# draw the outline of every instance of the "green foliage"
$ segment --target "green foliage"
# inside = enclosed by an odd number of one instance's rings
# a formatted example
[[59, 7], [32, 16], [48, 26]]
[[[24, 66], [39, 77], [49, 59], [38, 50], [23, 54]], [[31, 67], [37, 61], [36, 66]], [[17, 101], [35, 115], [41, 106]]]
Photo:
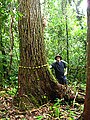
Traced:
[[50, 110], [54, 111], [52, 112], [52, 116], [59, 118], [60, 116], [60, 105], [62, 101], [63, 100], [57, 99], [56, 100], [54, 105], [50, 107]]
[[[76, 86], [83, 90], [85, 90], [86, 78], [86, 27], [86, 17], [82, 12], [80, 15], [79, 20], [77, 13], [73, 7], [72, 7], [68, 2], [66, 6], [66, 0], [47, 0], [45, 5], [45, 9], [44, 14], [47, 18], [48, 23], [45, 29], [45, 33], [44, 35], [46, 46], [47, 60], [50, 65], [53, 61], [54, 63], [54, 58], [57, 53], [61, 54], [64, 60], [67, 61], [67, 48], [69, 53], [69, 63], [66, 65], [69, 67], [68, 76], [68, 81], [73, 87], [75, 91], [77, 90]], [[18, 76], [19, 56], [19, 47], [18, 26], [18, 21], [19, 17], [22, 17], [22, 14], [18, 12], [18, 4], [17, 0], [0, 0], [0, 86], [6, 88], [12, 87], [12, 89], [8, 89], [7, 91], [0, 92], [0, 96], [2, 96], [7, 93], [11, 96], [13, 96], [16, 94], [18, 86]], [[60, 107], [62, 104], [62, 100], [57, 99], [54, 105], [50, 107], [51, 111], [54, 111], [49, 115], [54, 117], [57, 118], [63, 119], [63, 117], [65, 113], [61, 111]], [[13, 28], [12, 27], [14, 38], [14, 44], [12, 54], [12, 64], [10, 69], [10, 65], [11, 45], [10, 38], [11, 34], [10, 33], [11, 15], [14, 19]], [[76, 115], [75, 111], [71, 110], [67, 103], [67, 105], [66, 109], [69, 119], [69, 120], [73, 120]], [[68, 37], [69, 49], [67, 46], [66, 23], [67, 22], [68, 27]], [[83, 111], [83, 104], [78, 107], [80, 108], [76, 107], [76, 113], [79, 109], [79, 111]], [[39, 120], [43, 119], [43, 116], [37, 116], [36, 119]], [[35, 101], [35, 97], [30, 95], [33, 101]], [[43, 96], [43, 99], [46, 100], [46, 96]], [[68, 20], [66, 21], [66, 15]], [[38, 107], [38, 103], [36, 101], [36, 103]], [[76, 102], [74, 104], [77, 106]]]
[[[0, 34], [1, 32], [0, 36], [1, 40], [0, 38], [0, 62], [1, 60], [0, 67], [0, 85], [4, 87], [7, 87], [11, 85], [11, 86], [16, 84], [17, 86], [17, 78], [18, 72], [19, 56], [19, 45], [18, 36], [17, 23], [18, 21], [16, 19], [17, 14], [17, 10], [16, 5], [17, 7], [17, 1], [10, 0], [6, 0], [6, 1], [1, 0], [0, 3], [0, 23], [1, 21], [0, 26]], [[11, 42], [10, 37], [11, 35], [10, 31], [11, 17], [12, 15], [14, 19], [13, 26], [12, 31], [13, 29], [14, 43], [13, 50], [11, 54], [11, 50]], [[12, 53], [12, 66], [10, 63], [11, 55]], [[11, 65], [11, 69], [10, 67]]]
[[43, 118], [43, 116], [38, 116], [34, 118], [36, 118], [36, 120], [42, 120]]
[[9, 94], [11, 96], [15, 96], [15, 95], [17, 92], [17, 86], [16, 88], [12, 88], [8, 90], [7, 89], [7, 94]]
[[[74, 119], [79, 117], [77, 116], [82, 113], [84, 105], [83, 104], [79, 105], [79, 104], [75, 102], [74, 106], [69, 105], [65, 100], [64, 102], [64, 99], [59, 100], [61, 99], [56, 99], [55, 103], [52, 105], [54, 106], [50, 106], [50, 111], [53, 111], [50, 113], [50, 117], [51, 116], [57, 119], [63, 119], [72, 120], [76, 120]], [[79, 112], [81, 113], [78, 113]]]
[[[75, 84], [81, 83], [85, 84], [86, 74], [86, 25], [86, 17], [83, 12], [81, 13], [77, 14], [77, 12], [74, 7], [71, 6], [72, 1], [70, 1], [66, 3], [66, 0], [62, 1], [63, 0], [57, 1], [59, 0], [47, 0], [44, 5], [44, 15], [47, 19], [47, 25], [45, 29], [45, 33], [44, 35], [46, 46], [46, 50], [47, 60], [50, 65], [54, 60], [55, 55], [59, 53], [60, 54], [61, 54], [63, 59], [68, 62], [67, 59], [67, 49], [68, 49], [69, 53], [69, 63], [66, 65], [69, 67], [68, 76], [67, 76], [69, 84], [76, 82]], [[1, 0], [0, 3], [0, 50], [0, 85], [4, 87], [13, 86], [17, 86], [18, 69], [19, 63], [19, 47], [18, 28], [18, 21], [19, 17], [22, 17], [22, 15], [18, 10], [18, 4], [17, 0]], [[10, 49], [11, 44], [10, 39], [10, 32], [11, 17], [12, 15], [14, 19], [13, 28], [14, 40], [13, 53], [12, 51], [13, 55], [11, 70], [10, 67], [10, 56], [11, 52]], [[66, 27], [66, 23], [67, 21], [68, 33], [68, 41], [69, 45], [68, 48], [67, 47], [67, 40]], [[67, 19], [66, 21], [66, 17], [67, 15]], [[79, 10], [79, 5], [78, 8]]]
[[[55, 0], [55, 1], [48, 0], [48, 1], [46, 4], [46, 12], [45, 16], [49, 16], [46, 18], [48, 19], [48, 23], [45, 30], [45, 35], [46, 47], [47, 55], [48, 59], [47, 59], [49, 64], [52, 64], [50, 63], [54, 62], [54, 58], [56, 54], [61, 54], [63, 59], [68, 62], [70, 62], [66, 65], [69, 67], [68, 76], [67, 75], [69, 84], [70, 83], [76, 81], [78, 83], [82, 82], [85, 83], [86, 75], [86, 39], [86, 25], [87, 27], [86, 22], [87, 19], [84, 13], [79, 13], [81, 17], [79, 18], [77, 14], [77, 11], [75, 11], [75, 8], [71, 6], [71, 4], [67, 2], [67, 5], [65, 0], [63, 2], [63, 9], [62, 6], [62, 1]], [[69, 61], [67, 61], [67, 49], [69, 53]], [[68, 32], [68, 48], [67, 45], [67, 36], [66, 32]], [[69, 31], [66, 31], [66, 23], [67, 21], [67, 30]], [[66, 16], [67, 16], [67, 20], [66, 21]], [[78, 9], [79, 11], [79, 7], [78, 5]]]

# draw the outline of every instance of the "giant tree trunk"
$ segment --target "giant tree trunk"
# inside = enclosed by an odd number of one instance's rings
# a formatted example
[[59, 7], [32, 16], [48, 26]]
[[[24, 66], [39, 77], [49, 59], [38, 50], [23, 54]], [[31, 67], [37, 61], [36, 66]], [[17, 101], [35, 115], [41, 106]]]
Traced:
[[84, 107], [84, 120], [90, 120], [90, 0], [87, 0], [88, 4], [87, 13], [87, 27], [88, 25], [87, 34], [87, 77], [86, 90], [85, 104]]
[[[32, 105], [37, 106], [44, 103], [46, 98], [48, 100], [51, 99], [51, 100], [54, 99], [56, 97], [61, 97], [62, 94], [62, 90], [63, 90], [60, 84], [59, 85], [50, 72], [46, 59], [44, 42], [43, 37], [43, 30], [41, 17], [40, 4], [40, 0], [19, 0], [19, 8], [20, 12], [24, 15], [19, 19], [19, 27], [20, 45], [20, 62], [18, 79], [19, 85], [18, 94], [19, 92], [19, 97], [21, 96], [26, 97]], [[23, 99], [27, 100], [25, 98]], [[61, 92], [57, 92], [60, 91], [61, 91]]]

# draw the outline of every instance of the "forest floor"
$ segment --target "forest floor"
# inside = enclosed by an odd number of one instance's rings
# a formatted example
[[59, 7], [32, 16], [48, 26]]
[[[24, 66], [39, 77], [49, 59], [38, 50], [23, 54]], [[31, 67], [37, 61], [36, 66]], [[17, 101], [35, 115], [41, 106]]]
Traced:
[[13, 103], [13, 97], [14, 96], [10, 95], [10, 92], [6, 92], [6, 90], [1, 90], [0, 93], [0, 120], [77, 120], [81, 115], [83, 111], [83, 106], [85, 105], [81, 104], [75, 102], [70, 105], [67, 103], [62, 99], [63, 100], [58, 100], [54, 103], [52, 103], [48, 102], [48, 103], [43, 105], [36, 109], [33, 108], [32, 110], [20, 111], [20, 109], [19, 108], [14, 106]]

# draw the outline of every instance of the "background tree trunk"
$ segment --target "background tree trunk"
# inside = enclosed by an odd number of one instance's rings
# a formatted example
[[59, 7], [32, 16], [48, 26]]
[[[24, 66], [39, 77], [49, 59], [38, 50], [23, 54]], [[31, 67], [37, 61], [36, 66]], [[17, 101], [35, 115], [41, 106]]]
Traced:
[[[61, 85], [57, 83], [57, 82], [54, 78], [50, 72], [49, 68], [46, 61], [45, 49], [43, 37], [42, 21], [41, 17], [40, 4], [40, 0], [19, 0], [19, 9], [22, 14], [23, 14], [21, 18], [19, 20], [19, 27], [20, 45], [20, 62], [18, 79], [19, 87], [18, 92], [20, 97], [21, 96], [26, 97], [32, 105], [37, 106], [42, 104], [49, 99], [51, 99], [51, 100], [57, 97], [61, 97], [62, 93], [63, 93], [62, 90], [63, 90]], [[26, 100], [24, 97], [25, 101], [23, 102], [26, 102]], [[58, 92], [59, 91], [61, 92]]]
[[88, 25], [87, 34], [87, 77], [86, 90], [85, 104], [84, 107], [84, 120], [90, 120], [90, 0], [87, 0], [88, 4], [87, 13], [87, 27]]

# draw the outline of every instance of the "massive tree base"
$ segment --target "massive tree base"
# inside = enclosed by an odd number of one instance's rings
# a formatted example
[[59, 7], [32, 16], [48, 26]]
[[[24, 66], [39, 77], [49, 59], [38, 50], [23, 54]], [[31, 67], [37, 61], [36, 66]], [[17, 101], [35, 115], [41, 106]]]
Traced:
[[18, 104], [19, 107], [24, 108], [28, 108], [29, 106], [29, 109], [33, 107], [37, 107], [46, 103], [50, 100], [50, 101], [54, 101], [56, 97], [57, 98], [61, 98], [60, 99], [66, 95], [67, 97], [65, 98], [68, 98], [67, 93], [67, 87], [60, 84], [57, 81], [53, 76], [50, 71], [48, 64], [47, 66], [47, 61], [45, 51], [45, 45], [43, 35], [43, 27], [42, 22], [41, 11], [40, 0], [19, 0], [19, 10], [22, 15], [19, 19], [18, 25], [19, 30], [20, 44], [20, 63], [18, 77], [18, 95], [16, 100]]
[[67, 86], [59, 84], [60, 83], [54, 83], [54, 87], [53, 92], [52, 90], [49, 94], [49, 96], [43, 96], [40, 102], [39, 100], [34, 97], [36, 96], [31, 96], [23, 94], [24, 95], [19, 96], [19, 93], [18, 95], [14, 97], [13, 102], [14, 105], [18, 107], [19, 107], [20, 110], [30, 110], [34, 108], [37, 108], [42, 105], [49, 102], [55, 102], [54, 99], [55, 101], [57, 97], [59, 99], [63, 98], [67, 101], [69, 101], [69, 102], [74, 100], [74, 96], [75, 97], [73, 93], [70, 88], [67, 88]]

